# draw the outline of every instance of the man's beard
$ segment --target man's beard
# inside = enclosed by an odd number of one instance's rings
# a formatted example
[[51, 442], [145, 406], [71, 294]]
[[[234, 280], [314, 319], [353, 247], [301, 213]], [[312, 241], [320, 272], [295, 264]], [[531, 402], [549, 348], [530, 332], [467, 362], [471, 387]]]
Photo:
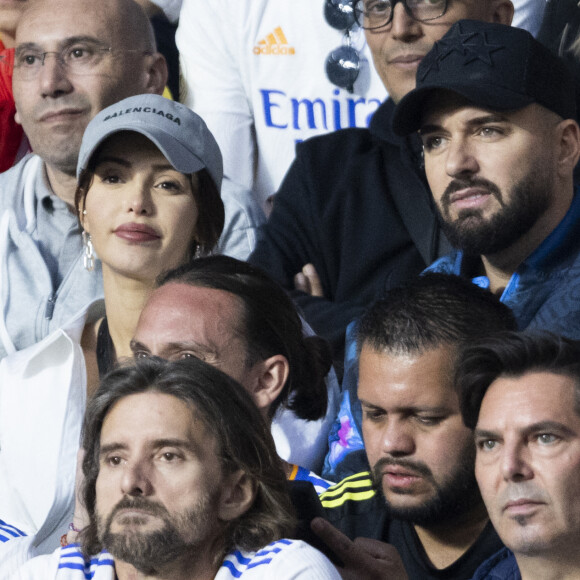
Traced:
[[[172, 516], [163, 505], [140, 497], [126, 497], [115, 506], [107, 518], [97, 515], [97, 523], [98, 537], [102, 545], [106, 549], [117, 559], [133, 566], [141, 573], [149, 575], [157, 574], [168, 564], [177, 562], [187, 554], [194, 563], [201, 549], [207, 548], [207, 540], [211, 535], [213, 527], [212, 522], [215, 512], [215, 502], [213, 497], [203, 497], [189, 510]], [[111, 532], [113, 520], [118, 511], [127, 508], [141, 509], [151, 515], [163, 520], [163, 526], [153, 531], [140, 531], [139, 524], [145, 524], [145, 516], [142, 520], [136, 515], [126, 516], [125, 523], [129, 524], [129, 528], [121, 532]], [[125, 517], [117, 518], [117, 524], [123, 524]]]
[[[427, 527], [453, 521], [480, 505], [482, 501], [474, 474], [475, 449], [470, 441], [463, 454], [461, 461], [450, 479], [441, 483], [437, 483], [429, 467], [423, 462], [400, 458], [384, 457], [377, 461], [372, 471], [372, 478], [375, 488], [384, 495], [382, 484], [384, 468], [389, 465], [396, 465], [407, 469], [423, 477], [426, 481], [430, 482], [435, 492], [431, 498], [418, 505], [410, 507], [394, 507], [385, 497], [389, 518], [398, 519]], [[390, 494], [409, 495], [412, 491], [390, 489]]]
[[[493, 182], [477, 177], [470, 179], [455, 179], [448, 186], [443, 194], [438, 208], [442, 228], [450, 243], [470, 255], [491, 255], [508, 248], [529, 231], [548, 208], [550, 203], [550, 176], [544, 167], [540, 166], [512, 186], [509, 201], [505, 201], [501, 191]], [[489, 218], [483, 219], [480, 209], [469, 209], [459, 210], [457, 219], [450, 221], [450, 194], [468, 187], [478, 187], [486, 189], [500, 203], [500, 209]]]

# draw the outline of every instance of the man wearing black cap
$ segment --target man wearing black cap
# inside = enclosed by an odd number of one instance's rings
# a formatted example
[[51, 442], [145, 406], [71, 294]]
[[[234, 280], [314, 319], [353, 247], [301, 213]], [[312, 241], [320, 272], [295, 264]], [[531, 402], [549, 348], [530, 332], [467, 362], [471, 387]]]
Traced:
[[566, 66], [524, 31], [500, 25], [460, 20], [433, 49], [418, 68], [417, 88], [402, 99], [395, 113], [394, 128], [397, 133], [406, 134], [419, 130], [423, 142], [426, 172], [444, 231], [458, 250], [434, 263], [431, 270], [462, 275], [500, 295], [502, 301], [512, 308], [520, 328], [546, 329], [574, 338], [580, 338], [580, 238], [577, 233], [580, 222], [580, 195], [574, 195], [573, 170], [580, 156], [580, 129], [573, 119], [576, 115], [573, 80]]
[[250, 261], [264, 269], [293, 294], [315, 332], [330, 340], [335, 350], [335, 359], [342, 360], [345, 328], [350, 321], [362, 314], [367, 305], [388, 290], [410, 279], [450, 249], [440, 232], [420, 166], [420, 145], [413, 140], [402, 139], [392, 133], [391, 124], [395, 104], [414, 87], [417, 66], [436, 41], [459, 19], [466, 18], [510, 24], [514, 5], [508, 0], [390, 0], [386, 1], [360, 0], [353, 3], [356, 18], [364, 29], [375, 67], [390, 96], [375, 113], [368, 129], [347, 129], [312, 139], [298, 145], [296, 157], [277, 193], [272, 213]]

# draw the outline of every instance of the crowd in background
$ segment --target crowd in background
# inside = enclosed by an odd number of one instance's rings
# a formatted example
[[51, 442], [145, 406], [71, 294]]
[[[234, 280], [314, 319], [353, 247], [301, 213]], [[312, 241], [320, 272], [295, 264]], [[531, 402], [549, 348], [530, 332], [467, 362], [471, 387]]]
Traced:
[[548, 580], [580, 578], [576, 546], [580, 536], [580, 358], [580, 172], [580, 4], [571, 0], [104, 0], [8, 0], [0, 4], [0, 579], [268, 578]]

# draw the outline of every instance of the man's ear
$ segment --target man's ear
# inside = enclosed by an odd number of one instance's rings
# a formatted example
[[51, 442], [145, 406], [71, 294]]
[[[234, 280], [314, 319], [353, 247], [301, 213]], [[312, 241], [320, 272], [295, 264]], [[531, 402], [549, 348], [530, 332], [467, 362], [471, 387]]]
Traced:
[[569, 177], [580, 157], [580, 128], [575, 120], [567, 119], [562, 121], [558, 124], [559, 136], [558, 173], [564, 177]]
[[513, 19], [514, 11], [514, 6], [510, 0], [492, 0], [493, 4], [492, 5], [493, 11], [492, 22], [495, 23], [507, 25], [511, 25]]
[[20, 116], [18, 111], [16, 108], [15, 116], [14, 118], [17, 124], [22, 125]]
[[226, 477], [218, 508], [218, 519], [222, 521], [230, 521], [240, 517], [252, 507], [256, 496], [257, 490], [256, 482], [251, 478], [242, 470], [239, 470]]
[[252, 390], [251, 395], [256, 405], [260, 410], [268, 408], [276, 399], [281, 393], [288, 378], [289, 372], [289, 363], [285, 356], [281, 355], [274, 355], [266, 359], [255, 364], [251, 371], [252, 377]]
[[146, 68], [145, 72], [146, 76], [144, 93], [158, 94], [161, 95], [164, 91], [167, 84], [168, 76], [168, 70], [167, 63], [164, 56], [161, 53], [157, 52], [150, 55], [145, 55]]

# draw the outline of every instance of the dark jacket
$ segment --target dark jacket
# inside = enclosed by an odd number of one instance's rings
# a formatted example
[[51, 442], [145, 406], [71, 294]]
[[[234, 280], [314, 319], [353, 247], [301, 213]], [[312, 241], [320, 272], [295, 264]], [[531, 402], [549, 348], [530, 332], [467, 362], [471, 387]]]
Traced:
[[473, 544], [454, 562], [445, 568], [437, 569], [429, 560], [414, 527], [411, 522], [389, 518], [386, 502], [383, 495], [377, 492], [371, 480], [369, 472], [362, 472], [349, 477], [329, 488], [319, 496], [326, 518], [337, 528], [351, 539], [362, 537], [374, 539], [389, 543], [397, 549], [410, 580], [469, 580], [481, 564], [502, 548], [502, 542], [489, 521]]
[[472, 580], [521, 580], [521, 576], [514, 554], [508, 548], [504, 548], [495, 554], [482, 564], [476, 571]]
[[[293, 278], [306, 263], [313, 263], [320, 277], [325, 298], [317, 298], [294, 290], [293, 296], [316, 332], [331, 341], [335, 350], [335, 359], [341, 359], [346, 325], [385, 291], [417, 275], [442, 253], [438, 223], [431, 202], [431, 198], [420, 165], [420, 146], [418, 140], [412, 143], [394, 135], [390, 125], [395, 104], [389, 99], [375, 113], [368, 129], [347, 129], [310, 139], [298, 145], [296, 157], [276, 195], [273, 212], [261, 231], [261, 237], [249, 261], [263, 268], [288, 290], [294, 289]], [[449, 248], [445, 241], [443, 250]]]
[[[571, 206], [561, 222], [525, 260], [516, 269], [500, 298], [513, 312], [520, 329], [548, 331], [580, 341], [580, 189], [578, 185]], [[473, 279], [478, 284], [485, 287], [489, 282], [485, 277], [477, 275], [481, 267], [480, 257], [468, 256], [457, 250], [432, 264], [428, 270], [450, 274], [454, 274]]]

